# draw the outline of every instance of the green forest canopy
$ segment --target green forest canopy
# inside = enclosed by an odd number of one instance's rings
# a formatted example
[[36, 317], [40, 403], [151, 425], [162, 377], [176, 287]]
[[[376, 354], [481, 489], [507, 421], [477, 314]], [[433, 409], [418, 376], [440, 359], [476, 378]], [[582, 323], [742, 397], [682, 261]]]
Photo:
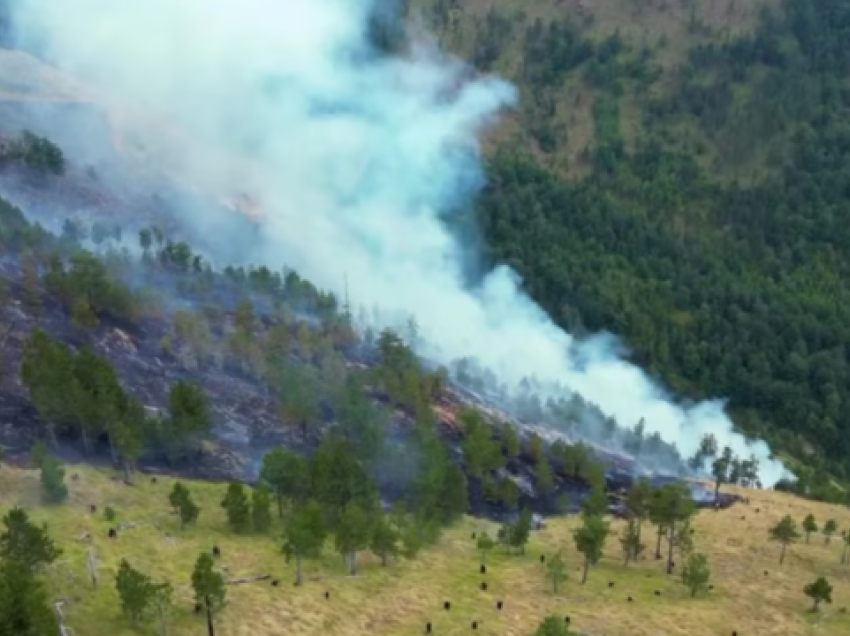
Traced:
[[[491, 261], [505, 261], [521, 272], [526, 289], [563, 326], [572, 331], [608, 329], [622, 335], [634, 350], [633, 358], [681, 394], [696, 398], [728, 397], [730, 412], [742, 430], [845, 480], [850, 479], [850, 277], [850, 227], [846, 203], [850, 190], [850, 4], [837, 0], [786, 0], [778, 7], [759, 11], [750, 32], [711, 31], [695, 9], [679, 43], [666, 36], [634, 42], [566, 10], [541, 18], [524, 15], [520, 7], [501, 2], [481, 18], [459, 8], [452, 0], [427, 2], [426, 14], [445, 42], [484, 69], [505, 72], [522, 87], [522, 103], [517, 116], [524, 136], [503, 135], [488, 164], [489, 183], [477, 209]], [[592, 128], [587, 145], [572, 155], [567, 147], [582, 136], [581, 121], [562, 113], [588, 105]], [[673, 73], [667, 51], [674, 43], [685, 52]]]

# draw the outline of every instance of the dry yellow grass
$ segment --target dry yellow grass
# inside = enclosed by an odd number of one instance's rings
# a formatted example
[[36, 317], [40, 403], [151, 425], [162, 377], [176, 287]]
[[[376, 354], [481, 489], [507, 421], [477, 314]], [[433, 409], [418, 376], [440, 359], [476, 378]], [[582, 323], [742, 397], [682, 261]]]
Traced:
[[[435, 634], [468, 634], [477, 619], [481, 636], [528, 635], [547, 614], [570, 615], [579, 632], [595, 636], [727, 636], [735, 629], [749, 636], [839, 635], [849, 633], [850, 619], [840, 608], [850, 605], [850, 568], [839, 566], [840, 540], [826, 547], [821, 536], [792, 547], [782, 568], [777, 564], [779, 547], [766, 541], [767, 529], [786, 513], [800, 520], [810, 511], [822, 522], [833, 516], [844, 530], [850, 526], [849, 511], [770, 492], [747, 492], [753, 503], [726, 511], [700, 513], [695, 522], [696, 549], [709, 555], [715, 591], [691, 600], [677, 577], [666, 577], [661, 564], [649, 559], [627, 568], [620, 563], [617, 538], [610, 538], [604, 561], [592, 571], [587, 586], [579, 585], [579, 559], [569, 534], [575, 519], [558, 519], [534, 535], [525, 557], [510, 557], [497, 550], [488, 556], [487, 577], [479, 575], [479, 558], [469, 533], [495, 527], [491, 523], [470, 518], [446, 534], [442, 542], [413, 561], [402, 561], [384, 569], [370, 555], [362, 555], [360, 575], [348, 578], [340, 558], [329, 549], [320, 563], [307, 563], [308, 583], [301, 589], [292, 588], [292, 566], [285, 564], [275, 537], [237, 537], [226, 531], [224, 514], [219, 505], [225, 486], [199, 483], [189, 486], [203, 510], [197, 526], [182, 532], [168, 510], [167, 495], [174, 481], [160, 477], [156, 485], [142, 476], [132, 488], [113, 480], [111, 472], [84, 467], [69, 467], [71, 496], [67, 504], [50, 508], [40, 505], [37, 473], [6, 468], [0, 470], [0, 507], [3, 513], [13, 504], [25, 507], [36, 521], [44, 521], [65, 551], [62, 565], [49, 575], [54, 596], [68, 597], [68, 623], [80, 636], [128, 636], [135, 633], [120, 615], [112, 577], [122, 556], [156, 578], [168, 578], [176, 588], [180, 606], [173, 634], [189, 636], [206, 633], [203, 621], [193, 615], [189, 573], [198, 553], [218, 543], [231, 577], [268, 573], [281, 578], [281, 587], [272, 587], [268, 581], [228, 587], [228, 604], [220, 618], [220, 636], [393, 634], [401, 636], [423, 633], [425, 622], [432, 621]], [[571, 576], [558, 597], [550, 593], [538, 555], [563, 549]], [[820, 574], [828, 577], [834, 585], [834, 603], [813, 616], [801, 588]], [[86, 581], [84, 532], [90, 532], [102, 563], [100, 587], [95, 591]], [[117, 541], [106, 538], [109, 525], [101, 512], [107, 504], [117, 509], [119, 521], [137, 521], [143, 525], [122, 531]], [[450, 613], [441, 609], [444, 599], [453, 602]], [[483, 577], [490, 584], [487, 593], [478, 588]], [[502, 613], [495, 609], [498, 598], [506, 602]], [[98, 514], [89, 514], [89, 503], [98, 504]]]

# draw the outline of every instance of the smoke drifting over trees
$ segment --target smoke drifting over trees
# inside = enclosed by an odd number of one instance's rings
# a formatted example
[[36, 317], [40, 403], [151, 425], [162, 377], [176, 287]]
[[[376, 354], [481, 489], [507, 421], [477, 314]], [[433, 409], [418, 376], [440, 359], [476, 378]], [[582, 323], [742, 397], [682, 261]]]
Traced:
[[[374, 46], [375, 28], [371, 3], [322, 0], [294, 5], [266, 0], [127, 0], [64, 0], [61, 13], [50, 0], [24, 0], [13, 19], [24, 41], [37, 41], [44, 55], [90, 86], [108, 108], [125, 114], [141, 110], [167, 122], [174, 135], [147, 129], [146, 159], [173, 177], [217, 196], [247, 193], [260, 204], [260, 232], [239, 247], [247, 261], [295, 267], [317, 285], [342, 294], [345, 279], [353, 303], [387, 310], [367, 322], [394, 322], [396, 315], [415, 315], [418, 352], [441, 363], [468, 356], [490, 370], [515, 396], [532, 390], [544, 398], [574, 392], [626, 427], [642, 421], [646, 432], [676, 445], [683, 457], [692, 457], [707, 432], [740, 457], [756, 456], [763, 484], [774, 484], [786, 471], [763, 442], [750, 443], [734, 432], [720, 400], [681, 407], [640, 369], [625, 361], [617, 340], [605, 335], [579, 341], [561, 331], [521, 289], [519, 280], [508, 267], [498, 267], [471, 287], [465, 274], [471, 251], [448, 228], [444, 219], [469, 203], [483, 183], [477, 138], [517, 96], [511, 85], [489, 76], [472, 77], [470, 70], [425, 42], [415, 42], [403, 57], [388, 57], [385, 51], [399, 49], [398, 35], [384, 28], [380, 50]], [[222, 231], [224, 220], [187, 205], [181, 212], [186, 223], [203, 233]]]

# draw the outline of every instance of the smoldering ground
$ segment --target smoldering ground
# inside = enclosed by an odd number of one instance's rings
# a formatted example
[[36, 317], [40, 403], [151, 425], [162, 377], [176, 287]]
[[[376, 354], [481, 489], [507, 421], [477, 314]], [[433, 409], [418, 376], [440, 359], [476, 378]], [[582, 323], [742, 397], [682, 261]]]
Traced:
[[[763, 441], [751, 443], [735, 432], [720, 400], [690, 405], [679, 404], [641, 370], [625, 360], [612, 338], [593, 338], [579, 342], [561, 330], [522, 292], [515, 272], [499, 266], [473, 288], [467, 287], [462, 266], [469, 251], [446, 227], [442, 215], [467, 203], [483, 183], [477, 139], [517, 97], [512, 86], [492, 76], [473, 77], [465, 66], [420, 39], [401, 57], [380, 55], [367, 36], [372, 3], [367, 0], [317, 0], [307, 3], [267, 0], [63, 0], [60, 12], [53, 0], [21, 0], [13, 20], [24, 41], [38, 42], [46, 56], [88, 87], [112, 112], [146, 113], [169, 126], [145, 126], [125, 116], [147, 142], [146, 160], [175, 178], [218, 196], [245, 192], [258, 202], [263, 232], [238, 248], [274, 268], [289, 263], [319, 286], [341, 293], [345, 280], [353, 302], [415, 314], [422, 337], [422, 353], [439, 361], [472, 356], [513, 385], [529, 375], [570, 388], [628, 427], [644, 417], [647, 433], [657, 432], [686, 456], [694, 453], [703, 434], [710, 432], [740, 455], [756, 454], [764, 484], [774, 484], [786, 471]], [[220, 231], [219, 218], [187, 205], [182, 219], [200, 233]]]

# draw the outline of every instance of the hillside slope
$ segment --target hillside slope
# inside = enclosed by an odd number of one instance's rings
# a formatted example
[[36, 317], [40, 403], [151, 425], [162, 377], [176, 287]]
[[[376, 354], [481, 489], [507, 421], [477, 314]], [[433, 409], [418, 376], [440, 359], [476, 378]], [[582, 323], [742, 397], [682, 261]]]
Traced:
[[[202, 510], [197, 525], [182, 530], [167, 506], [172, 479], [160, 478], [156, 484], [144, 478], [130, 488], [107, 472], [74, 465], [69, 503], [58, 507], [40, 505], [37, 472], [4, 467], [0, 471], [0, 515], [13, 505], [26, 507], [35, 522], [44, 521], [64, 552], [61, 564], [50, 569], [48, 580], [52, 598], [66, 598], [66, 624], [78, 633], [106, 633], [122, 636], [140, 633], [120, 614], [113, 579], [122, 558], [152, 577], [172, 582], [176, 606], [172, 633], [189, 636], [207, 633], [204, 619], [192, 614], [191, 566], [198, 553], [218, 544], [222, 553], [220, 563], [229, 579], [268, 574], [281, 582], [276, 588], [267, 580], [228, 587], [228, 600], [216, 631], [224, 636], [270, 636], [285, 632], [296, 636], [386, 634], [405, 636], [424, 633], [426, 622], [432, 622], [434, 634], [468, 634], [473, 620], [482, 636], [526, 636], [548, 615], [569, 616], [576, 633], [597, 636], [727, 636], [733, 632], [755, 636], [840, 635], [850, 629], [850, 584], [846, 566], [839, 566], [840, 537], [827, 546], [819, 535], [791, 548], [783, 566], [778, 566], [779, 545], [767, 542], [767, 529], [788, 513], [798, 520], [811, 513], [821, 522], [834, 517], [842, 530], [848, 526], [848, 511], [768, 491], [744, 491], [751, 504], [719, 512], [701, 512], [693, 522], [696, 549], [709, 557], [714, 589], [692, 600], [677, 576], [667, 576], [650, 551], [637, 563], [624, 567], [616, 537], [610, 537], [601, 562], [591, 570], [586, 586], [580, 585], [581, 558], [574, 548], [571, 532], [578, 524], [577, 517], [552, 519], [546, 529], [533, 533], [526, 554], [510, 556], [500, 546], [488, 553], [486, 576], [479, 574], [480, 556], [471, 532], [497, 534], [495, 523], [467, 517], [418, 558], [393, 560], [386, 569], [375, 556], [363, 552], [359, 576], [347, 577], [342, 560], [328, 546], [320, 558], [305, 563], [306, 584], [293, 588], [294, 566], [281, 555], [278, 523], [265, 535], [233, 535], [219, 504], [225, 486], [207, 483], [187, 482]], [[801, 590], [817, 576], [827, 576], [833, 583], [832, 602], [815, 615], [808, 612], [811, 603]], [[539, 555], [551, 556], [562, 549], [567, 566], [567, 580], [555, 595]], [[86, 581], [85, 554], [91, 545], [97, 551], [101, 584], [95, 590]], [[132, 523], [113, 540], [106, 538], [109, 527]], [[117, 520], [111, 523], [102, 516], [107, 505], [117, 511]], [[613, 531], [619, 534], [624, 523], [615, 521]], [[450, 612], [441, 607], [446, 600], [453, 604]], [[481, 580], [489, 583], [486, 592], [480, 589]]]
[[[815, 470], [850, 479], [850, 366], [848, 360], [850, 289], [846, 196], [850, 189], [847, 136], [850, 119], [850, 60], [845, 38], [850, 28], [850, 7], [841, 1], [703, 2], [601, 0], [594, 2], [492, 0], [465, 4], [444, 0], [413, 0], [408, 14], [437, 32], [442, 43], [483, 70], [507, 75], [521, 87], [520, 105], [491, 140], [489, 186], [477, 210], [492, 260], [507, 261], [523, 275], [526, 288], [562, 325], [577, 333], [607, 329], [623, 335], [637, 361], [647, 366], [674, 389], [692, 397], [727, 396], [737, 425], [795, 455]], [[822, 489], [827, 478], [804, 471], [805, 480]]]

